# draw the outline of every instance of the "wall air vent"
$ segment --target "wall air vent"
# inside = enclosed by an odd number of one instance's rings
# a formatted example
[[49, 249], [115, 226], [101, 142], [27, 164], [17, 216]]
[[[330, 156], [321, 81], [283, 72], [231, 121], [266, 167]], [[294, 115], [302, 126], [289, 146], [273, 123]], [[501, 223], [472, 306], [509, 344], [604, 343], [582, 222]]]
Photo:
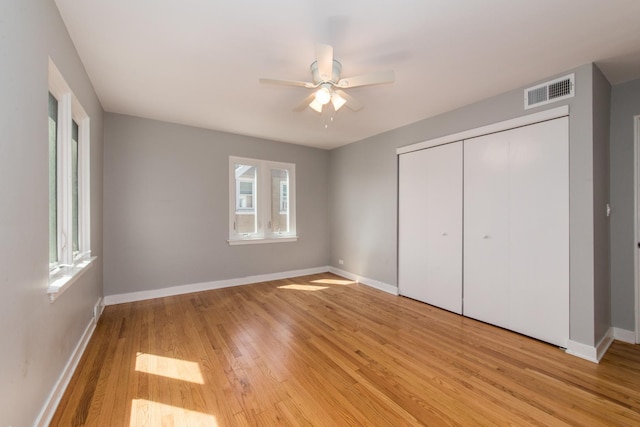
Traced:
[[547, 104], [569, 98], [574, 96], [575, 92], [574, 88], [575, 88], [574, 82], [575, 78], [575, 74], [571, 74], [524, 90], [524, 108], [527, 109]]

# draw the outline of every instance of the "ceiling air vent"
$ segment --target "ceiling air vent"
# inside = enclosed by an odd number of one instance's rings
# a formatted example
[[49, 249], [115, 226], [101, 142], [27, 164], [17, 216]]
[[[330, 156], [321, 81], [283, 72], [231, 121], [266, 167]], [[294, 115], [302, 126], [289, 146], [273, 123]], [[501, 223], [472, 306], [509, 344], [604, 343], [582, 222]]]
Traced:
[[575, 75], [571, 74], [527, 89], [524, 92], [524, 99], [525, 109], [536, 107], [554, 102], [574, 96], [574, 83]]

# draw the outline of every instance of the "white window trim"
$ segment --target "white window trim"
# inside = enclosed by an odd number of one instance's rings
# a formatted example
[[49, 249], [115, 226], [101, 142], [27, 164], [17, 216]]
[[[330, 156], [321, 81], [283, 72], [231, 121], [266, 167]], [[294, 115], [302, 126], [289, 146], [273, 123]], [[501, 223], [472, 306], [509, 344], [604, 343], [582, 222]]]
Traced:
[[[90, 267], [96, 258], [91, 256], [90, 227], [90, 119], [51, 59], [49, 57], [49, 90], [58, 101], [57, 148], [58, 163], [57, 170], [57, 211], [58, 225], [57, 230], [58, 262], [50, 266], [49, 283], [47, 292], [52, 302]], [[78, 124], [78, 234], [79, 251], [74, 254], [72, 240], [73, 219], [72, 214], [72, 165], [71, 156], [72, 120]]]
[[[229, 237], [228, 241], [229, 245], [295, 242], [298, 238], [296, 233], [295, 188], [295, 164], [229, 156]], [[257, 233], [249, 235], [245, 235], [235, 232], [236, 198], [236, 186], [235, 167], [237, 163], [257, 167], [257, 174], [254, 187], [257, 197], [254, 201], [254, 207], [257, 217]], [[277, 233], [270, 230], [271, 218], [271, 179], [270, 174], [272, 169], [286, 169], [289, 173], [288, 197], [289, 209], [289, 233]], [[279, 205], [277, 211], [281, 210]]]

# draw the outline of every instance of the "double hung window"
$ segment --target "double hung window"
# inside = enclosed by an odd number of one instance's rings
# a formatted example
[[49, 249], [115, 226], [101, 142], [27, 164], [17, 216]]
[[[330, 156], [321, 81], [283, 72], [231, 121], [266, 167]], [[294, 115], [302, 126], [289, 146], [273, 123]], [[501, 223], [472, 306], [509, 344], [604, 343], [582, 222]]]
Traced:
[[235, 157], [231, 156], [229, 160], [230, 201], [229, 228], [229, 244], [259, 243], [296, 240], [295, 215], [295, 168], [294, 164]]

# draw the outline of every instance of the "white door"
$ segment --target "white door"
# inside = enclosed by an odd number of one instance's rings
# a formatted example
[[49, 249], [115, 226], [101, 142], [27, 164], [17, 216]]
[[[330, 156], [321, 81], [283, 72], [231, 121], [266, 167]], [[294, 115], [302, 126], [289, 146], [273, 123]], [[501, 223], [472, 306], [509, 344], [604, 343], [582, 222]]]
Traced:
[[464, 315], [516, 331], [566, 348], [569, 335], [569, 258], [568, 117], [558, 119], [467, 140], [464, 144]]
[[398, 277], [400, 294], [415, 299], [461, 314], [462, 304], [462, 141], [423, 150], [399, 155], [399, 216]]
[[464, 298], [463, 315], [503, 327], [509, 327], [509, 257], [508, 244], [509, 220], [508, 195], [509, 155], [508, 136], [505, 132], [469, 139], [464, 142]]
[[565, 348], [569, 337], [569, 197], [568, 118], [565, 117], [509, 131], [509, 243], [510, 329]]

